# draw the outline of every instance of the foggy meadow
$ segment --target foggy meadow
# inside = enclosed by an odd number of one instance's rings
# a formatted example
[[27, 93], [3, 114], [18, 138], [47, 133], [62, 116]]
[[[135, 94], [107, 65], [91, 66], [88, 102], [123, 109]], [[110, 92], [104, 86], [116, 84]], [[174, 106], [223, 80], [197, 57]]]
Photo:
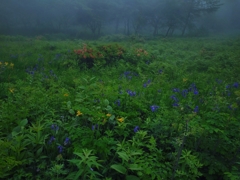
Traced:
[[240, 74], [240, 0], [234, 0], [30, 0], [0, 0], [0, 157], [0, 179], [19, 180], [37, 179], [132, 180], [240, 180], [240, 110]]

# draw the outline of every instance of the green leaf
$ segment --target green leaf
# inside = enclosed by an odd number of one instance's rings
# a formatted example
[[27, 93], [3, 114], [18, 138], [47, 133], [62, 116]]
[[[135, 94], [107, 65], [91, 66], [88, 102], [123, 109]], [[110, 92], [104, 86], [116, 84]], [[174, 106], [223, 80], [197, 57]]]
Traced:
[[43, 148], [44, 147], [42, 147], [38, 149], [36, 153], [37, 156], [40, 156], [42, 152]]
[[70, 109], [71, 107], [71, 101], [68, 101], [67, 104], [67, 108]]
[[72, 115], [76, 114], [75, 113], [73, 109], [69, 109], [69, 113]]
[[140, 170], [144, 169], [137, 164], [129, 164], [129, 167], [127, 167], [131, 170], [136, 170], [134, 171], [138, 170]]
[[135, 151], [137, 152], [131, 152], [131, 156], [140, 155], [142, 155], [143, 152], [139, 151]]
[[126, 170], [127, 172], [126, 168], [119, 164], [115, 164], [111, 166], [111, 168], [121, 173], [122, 174], [126, 174]]
[[108, 105], [106, 109], [108, 111], [106, 112], [112, 113], [112, 109], [113, 110], [111, 106]]
[[21, 121], [20, 120], [19, 126], [24, 126], [29, 122], [27, 121], [29, 120], [25, 119]]
[[104, 101], [104, 105], [107, 106], [109, 105], [109, 102], [106, 98]]
[[126, 175], [126, 180], [141, 180], [136, 176], [132, 175], [128, 175], [127, 177]]
[[118, 154], [120, 157], [121, 158], [126, 161], [129, 161], [129, 156], [124, 152], [118, 152]]

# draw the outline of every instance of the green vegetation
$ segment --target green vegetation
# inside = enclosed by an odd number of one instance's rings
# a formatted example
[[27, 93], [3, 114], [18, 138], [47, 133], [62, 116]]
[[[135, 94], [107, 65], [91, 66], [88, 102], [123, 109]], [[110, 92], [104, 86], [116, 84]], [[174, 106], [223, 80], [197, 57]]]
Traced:
[[156, 179], [161, 180], [172, 179], [187, 180], [204, 179], [215, 180], [224, 179], [239, 180], [240, 173], [240, 110], [240, 74], [240, 38], [231, 39], [223, 38], [160, 38], [152, 40], [139, 39], [135, 36], [119, 42], [111, 42], [111, 35], [98, 41], [49, 41], [42, 37], [33, 38], [0, 36], [0, 174], [0, 178], [12, 180], [29, 179], [68, 179], [139, 180]]

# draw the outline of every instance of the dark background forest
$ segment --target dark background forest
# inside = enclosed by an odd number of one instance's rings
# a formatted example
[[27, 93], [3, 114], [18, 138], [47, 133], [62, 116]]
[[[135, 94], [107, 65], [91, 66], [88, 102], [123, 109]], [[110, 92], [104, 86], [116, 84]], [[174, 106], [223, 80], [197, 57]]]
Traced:
[[55, 34], [68, 38], [92, 39], [111, 34], [118, 34], [129, 35], [133, 34], [142, 35], [167, 36], [204, 36], [212, 34], [235, 34], [239, 32], [240, 28], [240, 0], [0, 0], [0, 34], [5, 35], [22, 35], [26, 36], [51, 35]]

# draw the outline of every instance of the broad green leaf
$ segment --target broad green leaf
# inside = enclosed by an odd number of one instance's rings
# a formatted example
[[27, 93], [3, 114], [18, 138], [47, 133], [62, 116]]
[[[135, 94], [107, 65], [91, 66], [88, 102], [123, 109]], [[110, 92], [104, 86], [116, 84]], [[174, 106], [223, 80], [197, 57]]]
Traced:
[[129, 164], [129, 169], [132, 170], [141, 170], [144, 169], [137, 164]]
[[69, 113], [72, 115], [76, 114], [75, 113], [73, 109], [69, 109]]
[[106, 109], [108, 111], [106, 112], [112, 113], [112, 109], [113, 110], [111, 106], [108, 105]]
[[67, 104], [67, 108], [70, 109], [71, 107], [71, 101], [68, 101]]
[[22, 120], [19, 124], [19, 126], [24, 126], [29, 122], [27, 121], [29, 120], [26, 119]]
[[106, 98], [104, 101], [104, 105], [107, 106], [109, 105], [109, 102]]
[[129, 161], [129, 156], [124, 152], [118, 152], [119, 155], [123, 160], [128, 161]]
[[142, 155], [143, 152], [139, 151], [135, 151], [137, 152], [131, 152], [131, 156], [140, 155]]
[[116, 170], [117, 171], [122, 174], [126, 174], [126, 170], [127, 172], [126, 168], [119, 164], [115, 164], [111, 166], [111, 168]]
[[127, 177], [126, 175], [126, 180], [141, 180], [136, 176], [132, 175], [128, 175]]

